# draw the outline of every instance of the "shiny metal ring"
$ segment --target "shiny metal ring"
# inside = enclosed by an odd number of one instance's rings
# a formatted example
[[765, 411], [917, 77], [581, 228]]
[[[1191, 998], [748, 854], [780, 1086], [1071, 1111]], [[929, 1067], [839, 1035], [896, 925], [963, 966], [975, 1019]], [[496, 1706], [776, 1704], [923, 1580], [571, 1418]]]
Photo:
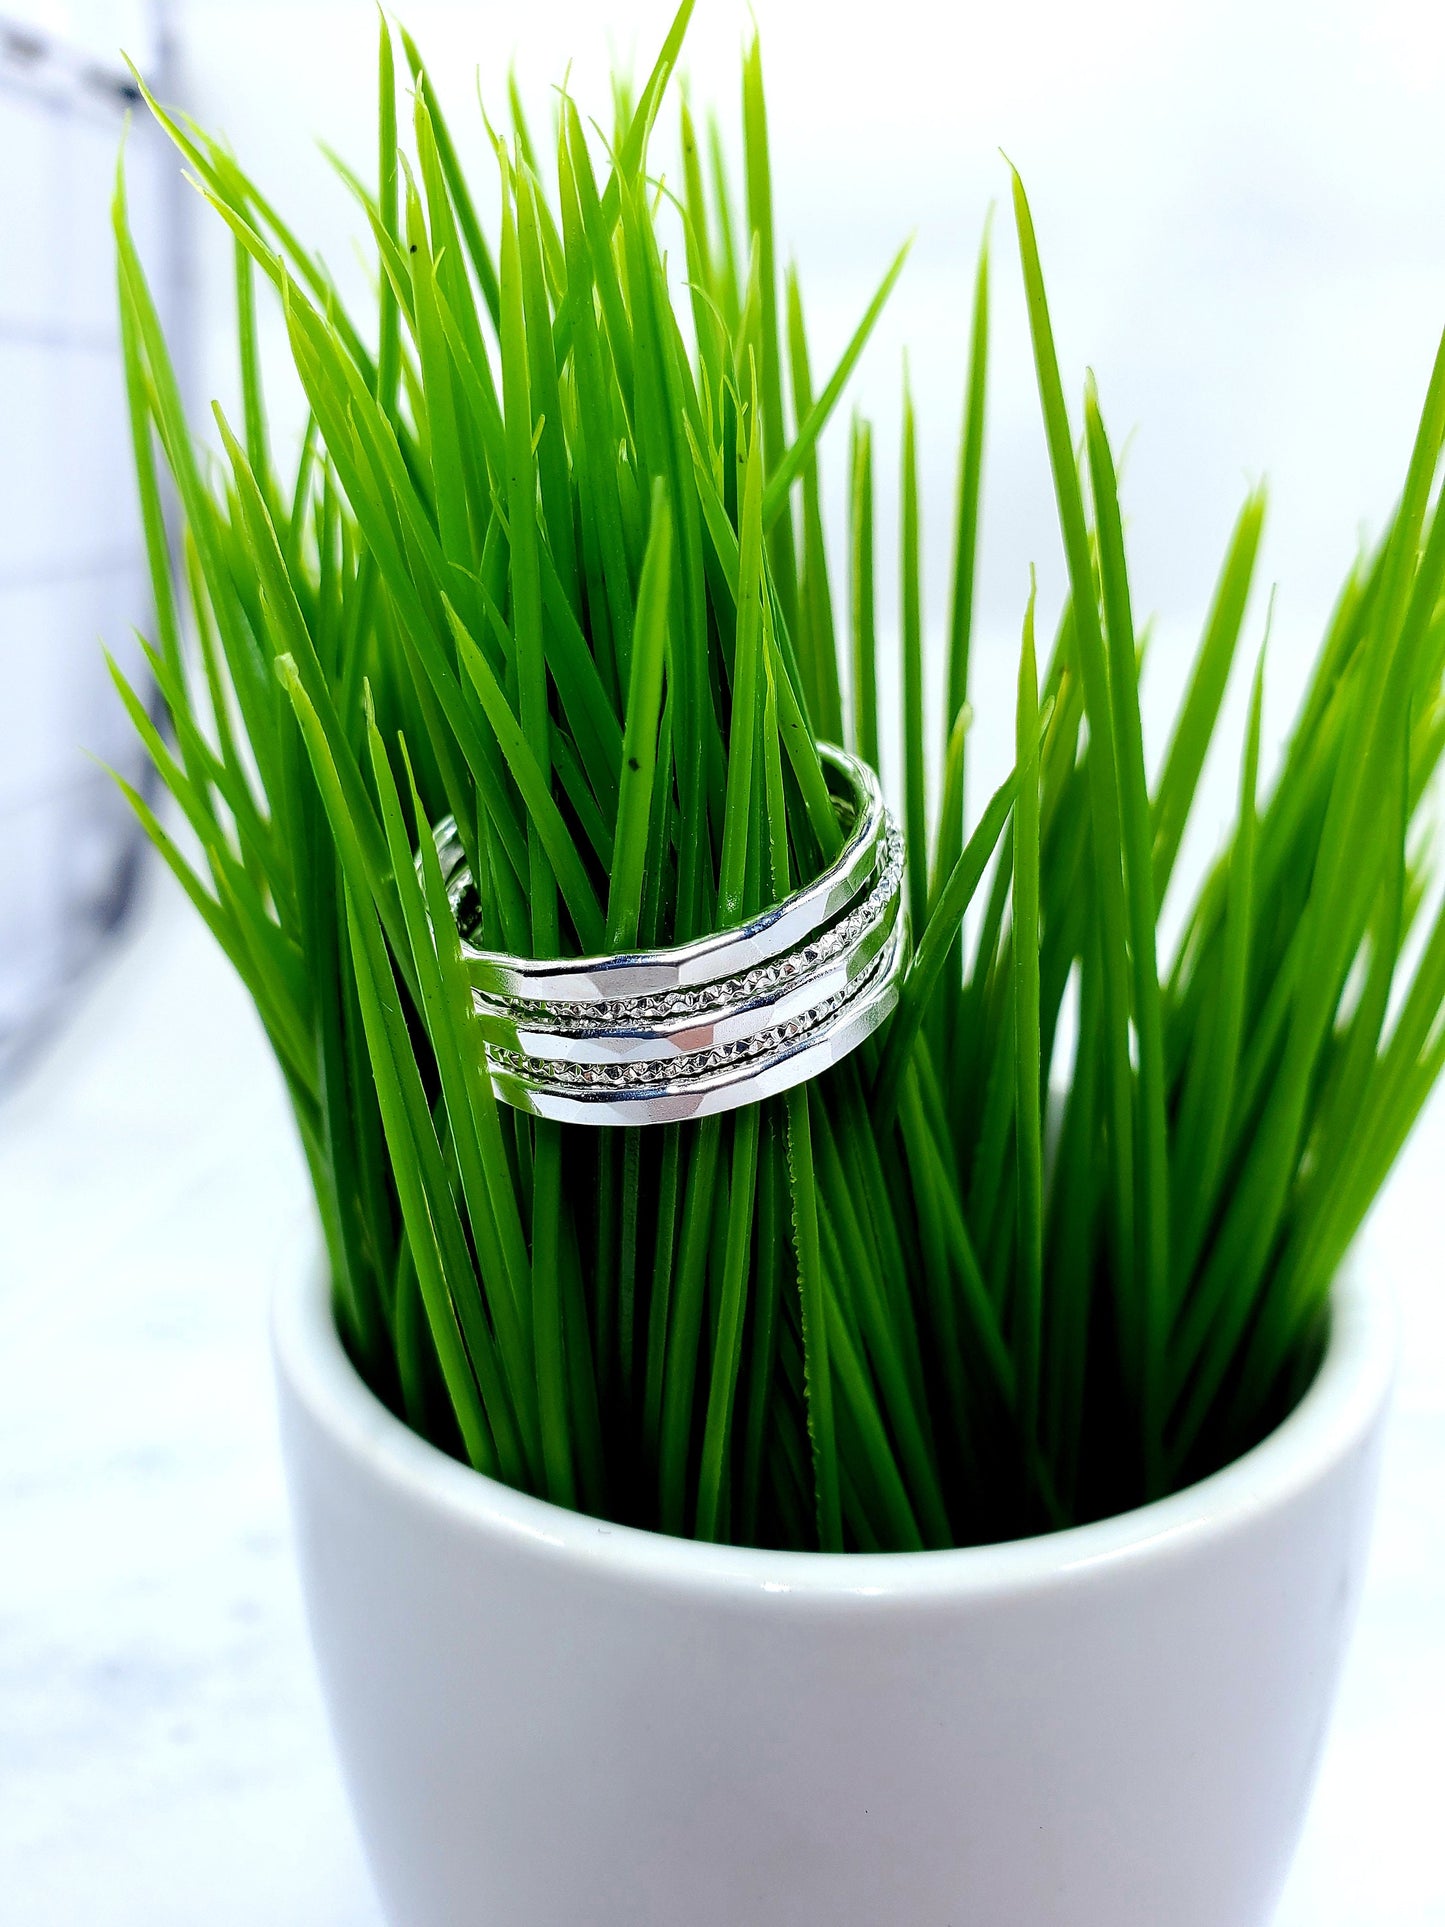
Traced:
[[436, 847], [472, 980], [479, 1035], [495, 1094], [511, 1106], [552, 1119], [598, 1125], [640, 1125], [701, 1117], [754, 1102], [815, 1076], [846, 1056], [883, 1022], [896, 1002], [906, 943], [902, 887], [904, 842], [871, 769], [840, 749], [819, 746], [847, 837], [841, 854], [816, 880], [747, 923], [687, 945], [616, 956], [528, 960], [479, 949], [471, 940], [477, 902], [454, 821], [447, 817], [435, 828]]
[[[564, 959], [529, 960], [474, 947], [463, 928], [463, 951], [475, 988], [497, 999], [542, 1004], [608, 1003], [620, 999], [666, 995], [732, 980], [785, 955], [847, 907], [876, 870], [887, 814], [875, 773], [858, 759], [831, 745], [819, 745], [819, 754], [842, 819], [852, 825], [843, 849], [833, 863], [810, 884], [741, 925], [682, 945], [642, 952]], [[435, 834], [444, 880], [455, 912], [471, 881], [452, 818], [438, 824]]]

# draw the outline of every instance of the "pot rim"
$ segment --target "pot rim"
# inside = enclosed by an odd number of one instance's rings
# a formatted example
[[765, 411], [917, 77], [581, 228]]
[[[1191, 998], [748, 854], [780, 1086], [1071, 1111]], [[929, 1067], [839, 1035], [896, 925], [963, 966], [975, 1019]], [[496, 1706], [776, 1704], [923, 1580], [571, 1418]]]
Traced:
[[311, 1247], [304, 1260], [284, 1265], [274, 1290], [271, 1327], [275, 1369], [286, 1392], [331, 1443], [392, 1497], [449, 1524], [594, 1578], [695, 1598], [747, 1594], [785, 1608], [789, 1601], [878, 1605], [1024, 1595], [1102, 1578], [1121, 1566], [1188, 1555], [1286, 1509], [1362, 1442], [1382, 1412], [1393, 1380], [1397, 1340], [1394, 1300], [1382, 1282], [1349, 1260], [1333, 1286], [1330, 1342], [1314, 1380], [1297, 1407], [1264, 1440], [1225, 1467], [1177, 1493], [1106, 1519], [1024, 1539], [953, 1549], [891, 1553], [828, 1553], [714, 1545], [594, 1518], [515, 1490], [446, 1455], [389, 1411], [361, 1379], [336, 1334], [325, 1267]]

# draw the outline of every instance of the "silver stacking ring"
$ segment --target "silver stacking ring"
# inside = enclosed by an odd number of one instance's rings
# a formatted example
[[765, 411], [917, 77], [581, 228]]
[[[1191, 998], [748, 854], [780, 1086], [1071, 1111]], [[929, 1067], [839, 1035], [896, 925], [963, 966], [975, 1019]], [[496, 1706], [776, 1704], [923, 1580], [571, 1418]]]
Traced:
[[496, 1097], [516, 1108], [554, 1120], [603, 1126], [678, 1122], [745, 1106], [813, 1078], [847, 1056], [886, 1019], [896, 1002], [906, 940], [902, 893], [903, 839], [870, 768], [840, 748], [821, 744], [819, 752], [847, 837], [839, 857], [813, 882], [742, 925], [687, 944], [642, 952], [580, 958], [528, 960], [476, 947], [476, 895], [453, 817], [438, 822], [434, 839], [471, 979], [480, 1038]]

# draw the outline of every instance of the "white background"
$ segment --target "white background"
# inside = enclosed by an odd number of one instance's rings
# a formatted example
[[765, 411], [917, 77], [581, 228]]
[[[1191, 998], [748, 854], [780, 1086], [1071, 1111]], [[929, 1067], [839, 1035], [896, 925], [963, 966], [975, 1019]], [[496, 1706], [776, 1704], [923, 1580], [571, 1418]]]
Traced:
[[[1033, 202], [1071, 399], [1091, 364], [1116, 445], [1129, 441], [1123, 488], [1138, 611], [1158, 618], [1146, 701], [1154, 749], [1245, 485], [1263, 473], [1272, 493], [1260, 588], [1278, 580], [1268, 713], [1275, 740], [1360, 532], [1377, 532], [1398, 486], [1445, 310], [1445, 17], [1412, 3], [1211, 5], [812, 6], [760, 0], [782, 243], [801, 262], [817, 372], [841, 346], [900, 239], [916, 234], [912, 259], [853, 391], [892, 446], [905, 342], [920, 421], [930, 634], [941, 629], [972, 257], [991, 200], [997, 297], [978, 626], [978, 765], [999, 768], [1012, 727], [1007, 696], [1030, 561], [1052, 611], [1063, 581], [1022, 319], [1001, 146], [1022, 168]], [[52, 1058], [0, 1114], [0, 1510], [0, 1916], [17, 1922], [358, 1927], [374, 1918], [322, 1735], [286, 1553], [261, 1330], [267, 1275], [304, 1211], [304, 1189], [275, 1083], [244, 1005], [204, 941], [160, 889], [135, 940]], [[1440, 1722], [1445, 1712], [1445, 1292], [1436, 1222], [1445, 1115], [1437, 1104], [1376, 1223], [1375, 1249], [1400, 1286], [1408, 1342], [1372, 1585], [1318, 1799], [1280, 1927], [1422, 1927], [1445, 1920], [1445, 1864], [1437, 1850]], [[317, 133], [369, 172], [376, 22], [370, 0], [174, 6], [188, 106], [232, 143], [355, 294], [366, 287], [350, 207], [312, 144]], [[473, 75], [498, 113], [513, 52], [538, 133], [570, 55], [573, 93], [606, 118], [604, 68], [613, 50], [644, 73], [668, 13], [660, 4], [411, 5], [406, 12], [479, 168]], [[190, 241], [199, 297], [197, 393], [232, 398], [228, 243], [198, 218]], [[686, 62], [696, 103], [717, 103], [732, 139], [746, 10], [703, 0]], [[92, 5], [50, 10], [96, 44], [146, 33], [138, 10]], [[1232, 787], [1232, 746], [1207, 791], [1193, 862], [1208, 856]], [[841, 438], [833, 440], [828, 516], [838, 566]], [[882, 461], [881, 529], [896, 515], [890, 462]], [[653, 162], [671, 165], [674, 122], [663, 122]], [[1246, 628], [1251, 654], [1264, 621], [1258, 592]], [[888, 635], [891, 551], [878, 565]]]
[[[0, 1003], [0, 1077], [81, 969], [119, 910], [126, 864], [139, 844], [127, 807], [103, 770], [80, 754], [82, 745], [134, 778], [142, 770], [133, 732], [111, 687], [98, 644], [102, 636], [132, 676], [141, 660], [129, 628], [149, 622], [150, 600], [135, 493], [126, 482], [129, 451], [111, 256], [110, 204], [125, 109], [120, 62], [13, 56], [8, 35], [0, 54], [0, 564]], [[175, 174], [157, 130], [144, 128], [129, 145], [134, 225], [155, 265], [159, 300], [169, 313], [169, 256], [161, 217]]]

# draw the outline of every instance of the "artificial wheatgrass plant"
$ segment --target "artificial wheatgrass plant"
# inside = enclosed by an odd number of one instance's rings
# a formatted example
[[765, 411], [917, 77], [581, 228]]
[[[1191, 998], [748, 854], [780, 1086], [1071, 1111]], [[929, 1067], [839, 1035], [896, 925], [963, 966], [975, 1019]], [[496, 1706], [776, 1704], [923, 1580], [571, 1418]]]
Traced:
[[[684, 104], [677, 181], [650, 173], [648, 151], [692, 5], [686, 0], [640, 94], [617, 86], [610, 141], [593, 139], [565, 90], [545, 160], [513, 96], [510, 140], [478, 120], [464, 144], [493, 151], [494, 240], [416, 47], [382, 27], [376, 187], [343, 169], [376, 250], [376, 313], [364, 324], [226, 148], [152, 104], [233, 239], [243, 415], [212, 456], [193, 438], [118, 192], [119, 296], [135, 454], [158, 613], [152, 664], [171, 730], [116, 676], [189, 836], [187, 851], [133, 794], [148, 831], [251, 991], [285, 1078], [317, 1195], [341, 1334], [366, 1381], [418, 1431], [486, 1473], [571, 1507], [697, 1537], [826, 1549], [912, 1549], [997, 1539], [1105, 1514], [1174, 1488], [1250, 1445], [1298, 1398], [1322, 1350], [1332, 1277], [1445, 1059], [1445, 914], [1426, 927], [1418, 817], [1445, 741], [1445, 523], [1433, 485], [1445, 424], [1445, 357], [1437, 364], [1400, 503], [1376, 552], [1350, 569], [1273, 787], [1260, 793], [1261, 678], [1256, 673], [1234, 828], [1164, 969], [1157, 926], [1238, 647], [1265, 505], [1244, 502], [1159, 776], [1149, 785], [1138, 698], [1139, 655], [1111, 446], [1091, 383], [1077, 445], [1057, 367], [1029, 207], [1015, 179], [1014, 210], [1070, 590], [1038, 676], [1033, 597], [1022, 620], [1014, 771], [973, 823], [965, 818], [970, 633], [984, 435], [989, 267], [980, 259], [966, 377], [939, 806], [929, 822], [913, 413], [904, 409], [900, 613], [909, 965], [890, 1027], [821, 1080], [724, 1118], [626, 1131], [561, 1126], [499, 1107], [483, 1067], [467, 971], [430, 832], [454, 813], [475, 881], [478, 940], [538, 957], [679, 942], [738, 921], [815, 876], [841, 838], [815, 743], [879, 755], [871, 431], [853, 427], [848, 598], [835, 602], [819, 504], [817, 442], [902, 263], [894, 262], [838, 367], [817, 387], [796, 277], [778, 275], [760, 53], [743, 64], [744, 192], [734, 200], [716, 128], [704, 144]], [[257, 298], [279, 301], [310, 420], [294, 463], [270, 442], [257, 358]], [[661, 224], [685, 237], [685, 298], [670, 281]], [[183, 536], [173, 578], [162, 488], [174, 488]]]

